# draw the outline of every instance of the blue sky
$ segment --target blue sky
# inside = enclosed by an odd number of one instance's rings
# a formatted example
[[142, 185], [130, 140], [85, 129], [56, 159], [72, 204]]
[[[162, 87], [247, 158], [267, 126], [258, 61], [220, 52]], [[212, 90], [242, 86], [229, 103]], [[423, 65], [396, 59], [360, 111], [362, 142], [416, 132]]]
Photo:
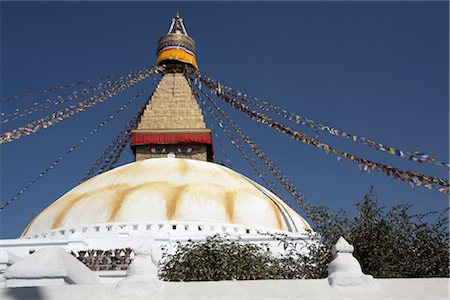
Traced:
[[[167, 30], [173, 15], [179, 11], [191, 36], [196, 40], [198, 64], [202, 72], [230, 86], [267, 100], [300, 115], [404, 150], [424, 152], [448, 162], [448, 98], [449, 94], [448, 57], [448, 3], [444, 1], [430, 2], [288, 2], [282, 3], [260, 2], [171, 2], [167, 3], [151, 2], [1, 2], [1, 96], [10, 96], [43, 89], [66, 83], [144, 68], [155, 63], [156, 42]], [[323, 204], [335, 209], [343, 208], [354, 214], [354, 206], [373, 185], [382, 204], [388, 206], [404, 203], [414, 204], [413, 211], [440, 210], [448, 206], [448, 198], [438, 192], [410, 186], [380, 174], [366, 174], [351, 163], [341, 162], [310, 146], [298, 143], [231, 110], [221, 103], [236, 121], [272, 159], [312, 204]], [[5, 201], [131, 97], [152, 84], [150, 80], [106, 102], [46, 130], [1, 146], [1, 203]], [[142, 98], [68, 157], [0, 214], [2, 238], [17, 238], [34, 216], [77, 184], [110, 142], [144, 102]], [[405, 160], [320, 132], [318, 137], [336, 147], [366, 158], [405, 169], [448, 178], [446, 170]], [[242, 159], [224, 135], [218, 135], [234, 169], [253, 179], [257, 178], [246, 161]], [[39, 96], [1, 102], [3, 113], [60, 95], [71, 89]], [[49, 110], [3, 125], [2, 132], [15, 128], [53, 112]], [[220, 144], [216, 139], [215, 144], [217, 160], [224, 160]], [[127, 148], [121, 162], [132, 161], [131, 152]], [[293, 126], [300, 131], [314, 136], [309, 129]], [[296, 209], [300, 208], [291, 200], [287, 200]]]

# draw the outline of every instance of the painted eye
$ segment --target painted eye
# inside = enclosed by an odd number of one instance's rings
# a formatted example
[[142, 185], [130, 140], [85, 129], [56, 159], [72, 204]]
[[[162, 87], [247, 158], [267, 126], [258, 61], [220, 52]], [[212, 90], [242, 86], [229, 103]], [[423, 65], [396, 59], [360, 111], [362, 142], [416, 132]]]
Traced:
[[178, 153], [186, 154], [192, 152], [192, 148], [184, 147], [179, 148], [177, 149]]
[[151, 148], [151, 152], [157, 154], [162, 154], [166, 152], [167, 150], [166, 148], [160, 147], [153, 147], [155, 148]]

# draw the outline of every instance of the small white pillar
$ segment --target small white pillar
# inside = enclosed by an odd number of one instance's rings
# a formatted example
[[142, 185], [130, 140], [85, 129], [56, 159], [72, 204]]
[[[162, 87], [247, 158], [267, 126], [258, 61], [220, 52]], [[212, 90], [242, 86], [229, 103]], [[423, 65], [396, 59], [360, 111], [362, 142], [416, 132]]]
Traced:
[[[126, 278], [118, 282], [116, 289], [119, 293], [128, 293], [132, 291], [133, 293], [146, 292], [150, 290], [155, 294], [160, 288], [158, 277], [158, 268], [156, 263], [153, 259], [152, 250], [153, 245], [149, 243], [141, 245], [135, 252], [135, 255], [127, 270]], [[142, 286], [147, 287], [142, 291]]]
[[153, 259], [152, 250], [152, 245], [148, 244], [145, 244], [139, 247], [135, 252], [135, 255], [133, 260], [129, 266], [127, 270], [127, 279], [129, 280], [134, 279], [132, 280], [139, 279], [154, 280], [158, 280], [158, 268]]
[[371, 286], [375, 284], [372, 276], [363, 274], [360, 264], [353, 255], [354, 247], [347, 242], [343, 237], [340, 237], [332, 249], [332, 253], [334, 257], [333, 261], [328, 265], [328, 280], [331, 286], [335, 287]]

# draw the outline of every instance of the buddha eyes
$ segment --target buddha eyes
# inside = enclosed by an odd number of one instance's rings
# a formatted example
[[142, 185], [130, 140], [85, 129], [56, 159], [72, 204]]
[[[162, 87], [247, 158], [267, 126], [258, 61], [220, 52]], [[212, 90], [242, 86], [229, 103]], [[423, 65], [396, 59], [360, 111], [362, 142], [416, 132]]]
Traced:
[[[163, 154], [168, 152], [168, 148], [160, 147], [154, 147], [150, 149], [151, 152], [155, 154]], [[187, 154], [192, 152], [192, 148], [186, 147], [179, 147], [178, 149], [177, 147], [177, 152], [181, 154]]]
[[151, 148], [151, 152], [157, 154], [162, 154], [167, 152], [167, 149], [162, 147], [153, 147], [155, 148]]
[[179, 153], [186, 154], [192, 152], [192, 148], [184, 147], [180, 147], [182, 148], [177, 148], [177, 152]]

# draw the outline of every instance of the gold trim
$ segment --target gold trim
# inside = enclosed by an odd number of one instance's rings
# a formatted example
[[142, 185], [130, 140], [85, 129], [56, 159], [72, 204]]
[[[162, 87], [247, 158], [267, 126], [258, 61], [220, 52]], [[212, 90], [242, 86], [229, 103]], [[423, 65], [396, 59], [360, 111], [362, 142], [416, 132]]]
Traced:
[[164, 50], [159, 53], [158, 53], [156, 66], [157, 65], [159, 65], [163, 62], [167, 60], [176, 60], [184, 63], [191, 64], [198, 71], [198, 67], [195, 56], [189, 53], [188, 53], [181, 49], [167, 49], [169, 50]]

